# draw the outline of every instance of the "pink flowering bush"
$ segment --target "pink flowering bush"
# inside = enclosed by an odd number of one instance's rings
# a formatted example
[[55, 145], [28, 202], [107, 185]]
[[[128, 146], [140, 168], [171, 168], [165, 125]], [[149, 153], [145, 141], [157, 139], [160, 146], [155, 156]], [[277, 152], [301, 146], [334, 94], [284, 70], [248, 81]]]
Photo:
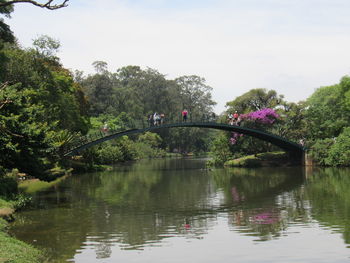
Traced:
[[256, 123], [267, 124], [273, 124], [279, 117], [279, 116], [273, 109], [269, 108], [266, 108], [264, 109], [246, 114], [244, 114], [240, 115], [242, 121], [247, 120], [252, 121]]
[[[275, 123], [276, 120], [280, 117], [273, 109], [269, 108], [266, 108], [261, 110], [245, 114], [240, 114], [240, 119], [244, 126], [248, 126], [252, 128], [263, 129], [267, 126], [270, 126]], [[240, 133], [233, 132], [231, 135], [230, 142], [231, 146], [236, 144], [239, 137], [243, 136], [243, 134], [238, 134]]]

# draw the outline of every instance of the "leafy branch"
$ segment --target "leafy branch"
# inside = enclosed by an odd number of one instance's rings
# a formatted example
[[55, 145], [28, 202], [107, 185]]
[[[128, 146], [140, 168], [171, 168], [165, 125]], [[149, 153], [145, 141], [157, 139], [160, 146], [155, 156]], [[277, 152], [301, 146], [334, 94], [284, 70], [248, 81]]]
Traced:
[[0, 2], [0, 7], [4, 7], [15, 4], [20, 3], [29, 3], [36, 6], [43, 8], [50, 9], [48, 10], [53, 10], [61, 8], [66, 7], [69, 5], [67, 4], [69, 0], [65, 0], [59, 4], [53, 4], [54, 0], [50, 0], [43, 3], [37, 2], [39, 1], [25, 0], [11, 0], [13, 1]]
[[[0, 101], [0, 110], [7, 104], [11, 103], [13, 101], [9, 99], [5, 99], [5, 100]], [[8, 84], [6, 81], [4, 84], [3, 82], [0, 86], [0, 91], [5, 89], [8, 85]]]

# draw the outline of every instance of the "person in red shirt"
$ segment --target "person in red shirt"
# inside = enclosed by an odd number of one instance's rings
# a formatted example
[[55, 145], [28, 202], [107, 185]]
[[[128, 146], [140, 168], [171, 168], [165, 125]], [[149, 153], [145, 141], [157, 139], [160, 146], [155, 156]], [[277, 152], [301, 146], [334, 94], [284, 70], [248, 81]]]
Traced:
[[233, 118], [236, 125], [239, 126], [240, 126], [241, 119], [237, 111], [235, 111], [234, 115], [233, 113]]
[[185, 108], [182, 112], [183, 122], [186, 122], [187, 120], [188, 112]]

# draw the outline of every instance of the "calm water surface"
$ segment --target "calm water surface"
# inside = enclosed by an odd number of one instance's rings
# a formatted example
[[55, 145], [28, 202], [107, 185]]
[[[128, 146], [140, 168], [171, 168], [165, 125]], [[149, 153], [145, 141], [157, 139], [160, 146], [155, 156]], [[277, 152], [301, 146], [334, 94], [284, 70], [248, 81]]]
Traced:
[[181, 262], [350, 262], [350, 169], [322, 169], [306, 170], [302, 168], [217, 169], [209, 170], [204, 169], [205, 160], [193, 159], [168, 159], [147, 161], [117, 167], [112, 171], [72, 176], [54, 188], [38, 193], [34, 197], [34, 208], [17, 214], [15, 223], [11, 227], [11, 232], [18, 238], [46, 251], [50, 262], [150, 262], [154, 263]]

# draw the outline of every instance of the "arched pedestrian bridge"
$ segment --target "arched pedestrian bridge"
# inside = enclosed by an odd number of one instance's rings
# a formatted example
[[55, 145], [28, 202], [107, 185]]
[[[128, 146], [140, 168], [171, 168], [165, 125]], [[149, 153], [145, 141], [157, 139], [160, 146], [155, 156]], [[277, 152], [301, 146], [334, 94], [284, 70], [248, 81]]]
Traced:
[[71, 145], [68, 149], [64, 151], [64, 156], [73, 156], [86, 149], [103, 142], [127, 135], [142, 133], [149, 131], [155, 131], [160, 129], [164, 129], [182, 127], [190, 127], [209, 128], [240, 133], [254, 137], [270, 143], [279, 147], [287, 152], [291, 153], [295, 156], [302, 157], [304, 151], [304, 147], [298, 144], [276, 135], [267, 132], [234, 125], [209, 121], [191, 122], [184, 122], [168, 123], [157, 126], [145, 127], [144, 121], [137, 129], [135, 124], [133, 128], [125, 128], [124, 130], [114, 131], [110, 131], [106, 133], [101, 132], [86, 136], [81, 137]]

